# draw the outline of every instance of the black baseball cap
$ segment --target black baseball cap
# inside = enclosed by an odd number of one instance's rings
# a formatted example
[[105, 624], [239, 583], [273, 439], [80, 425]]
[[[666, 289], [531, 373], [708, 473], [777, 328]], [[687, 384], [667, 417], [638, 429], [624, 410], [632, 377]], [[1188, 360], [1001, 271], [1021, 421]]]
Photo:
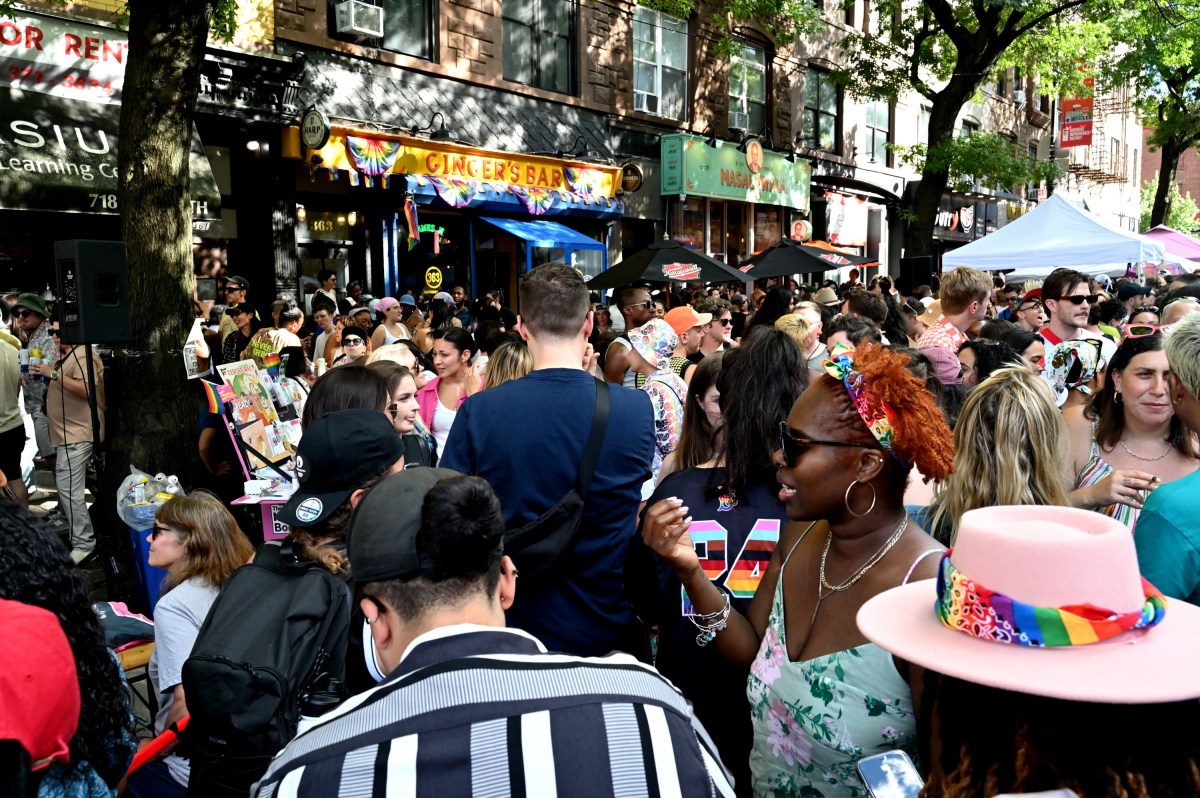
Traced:
[[440, 468], [415, 467], [387, 476], [362, 498], [351, 517], [347, 537], [349, 558], [354, 565], [354, 580], [359, 584], [375, 581], [411, 578], [433, 571], [436, 564], [418, 549], [417, 540], [422, 524], [422, 509], [425, 496], [434, 485], [446, 479], [463, 476], [458, 472]]
[[232, 317], [233, 316], [240, 313], [247, 313], [253, 315], [255, 312], [252, 306], [247, 303], [236, 303], [227, 307], [224, 314]]
[[388, 417], [383, 412], [357, 409], [336, 411], [315, 421], [303, 432], [295, 460], [299, 488], [279, 510], [278, 519], [292, 526], [307, 527], [322, 521], [346, 501], [353, 492], [394, 465], [403, 455], [403, 447]]
[[226, 287], [233, 286], [241, 290], [247, 290], [249, 287], [248, 281], [244, 277], [236, 276], [228, 276], [226, 282]]
[[1136, 296], [1146, 296], [1152, 293], [1152, 289], [1138, 283], [1130, 281], [1120, 285], [1117, 290], [1117, 298], [1121, 301], [1127, 301]]

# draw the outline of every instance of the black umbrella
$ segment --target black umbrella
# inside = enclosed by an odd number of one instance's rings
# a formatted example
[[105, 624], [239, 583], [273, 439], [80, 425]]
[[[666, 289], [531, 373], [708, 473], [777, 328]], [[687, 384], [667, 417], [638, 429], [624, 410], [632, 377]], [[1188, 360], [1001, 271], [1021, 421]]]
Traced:
[[748, 259], [742, 267], [747, 280], [822, 272], [846, 266], [859, 266], [876, 263], [875, 260], [801, 244], [790, 239], [784, 238]]
[[702, 281], [707, 283], [748, 282], [749, 278], [739, 271], [701, 253], [693, 251], [674, 241], [661, 241], [623, 259], [620, 263], [592, 278], [588, 283], [588, 287], [594, 289], [608, 289], [641, 282], [662, 282], [670, 280], [687, 281]]

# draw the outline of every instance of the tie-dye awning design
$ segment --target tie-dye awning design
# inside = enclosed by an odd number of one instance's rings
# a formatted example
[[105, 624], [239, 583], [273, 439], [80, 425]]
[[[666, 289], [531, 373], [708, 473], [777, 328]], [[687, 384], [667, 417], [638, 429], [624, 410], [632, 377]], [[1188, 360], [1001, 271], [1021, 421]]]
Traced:
[[367, 188], [373, 185], [373, 179], [380, 178], [384, 189], [389, 186], [391, 170], [401, 149], [400, 142], [378, 139], [352, 136], [346, 135], [345, 139], [346, 143], [346, 151], [353, 167], [349, 174], [351, 185], [358, 185], [360, 177]]

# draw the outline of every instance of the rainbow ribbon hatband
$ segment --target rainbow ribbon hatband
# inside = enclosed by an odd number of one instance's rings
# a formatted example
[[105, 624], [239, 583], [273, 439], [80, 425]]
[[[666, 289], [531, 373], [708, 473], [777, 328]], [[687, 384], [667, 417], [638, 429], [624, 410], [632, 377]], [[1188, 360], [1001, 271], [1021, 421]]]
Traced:
[[938, 573], [936, 613], [946, 627], [981, 639], [1022, 646], [1045, 647], [1079, 646], [1103, 641], [1130, 630], [1150, 628], [1161, 622], [1166, 612], [1166, 603], [1162, 593], [1146, 580], [1142, 579], [1145, 602], [1140, 610], [1121, 613], [1087, 604], [1058, 607], [1042, 607], [1024, 603], [980, 585], [956, 569], [950, 560], [952, 548], [943, 555]]

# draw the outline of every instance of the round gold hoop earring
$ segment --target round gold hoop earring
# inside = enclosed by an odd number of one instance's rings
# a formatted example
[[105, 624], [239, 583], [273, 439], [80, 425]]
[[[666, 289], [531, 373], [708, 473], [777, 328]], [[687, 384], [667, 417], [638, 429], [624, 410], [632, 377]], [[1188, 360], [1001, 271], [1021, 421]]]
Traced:
[[854, 517], [859, 518], [869, 515], [873, 510], [875, 506], [877, 498], [877, 494], [874, 486], [869, 483], [863, 483], [872, 489], [872, 497], [870, 505], [867, 511], [860, 513], [855, 512], [851, 507], [849, 503], [849, 499], [850, 493], [854, 486], [860, 484], [858, 480], [854, 480], [847, 488], [844, 498], [844, 502], [847, 512]]

